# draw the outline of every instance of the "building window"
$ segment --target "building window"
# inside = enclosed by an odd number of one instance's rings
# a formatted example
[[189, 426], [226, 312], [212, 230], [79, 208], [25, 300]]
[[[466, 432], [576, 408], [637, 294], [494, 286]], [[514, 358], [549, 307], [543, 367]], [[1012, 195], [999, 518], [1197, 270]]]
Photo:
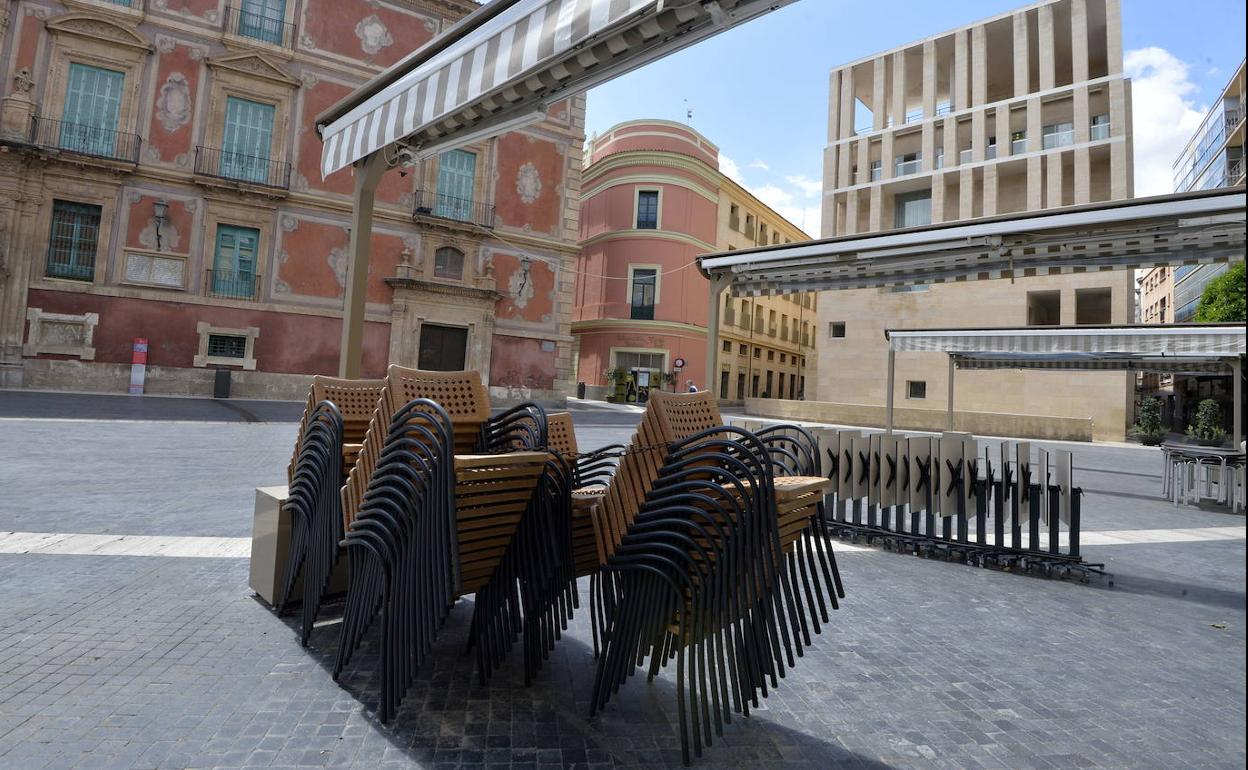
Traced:
[[743, 356], [748, 355], [748, 346], [744, 344], [739, 344], [738, 354]]
[[1032, 291], [1027, 293], [1027, 325], [1032, 326], [1053, 326], [1060, 325], [1061, 311], [1061, 296], [1060, 291]]
[[907, 399], [926, 399], [926, 381], [906, 381]]
[[740, 219], [739, 208], [737, 204], [730, 204], [729, 221], [729, 228], [735, 231], [740, 231]]
[[656, 268], [631, 268], [631, 303], [630, 318], [634, 320], [653, 320], [656, 300], [658, 272]]
[[116, 149], [118, 124], [125, 76], [123, 72], [75, 63], [70, 63], [58, 146], [62, 149], [83, 154], [113, 158]]
[[759, 234], [758, 241], [760, 245], [766, 245], [768, 240], [768, 226], [764, 223], [760, 223], [759, 228]]
[[636, 229], [658, 229], [659, 192], [654, 190], [640, 190], [637, 194], [637, 206]]
[[829, 330], [828, 334], [829, 338], [844, 338], [846, 335], [846, 324], [843, 322], [829, 322]]
[[1042, 126], [1042, 149], [1049, 149], [1073, 145], [1074, 139], [1073, 122], [1063, 122]]
[[443, 247], [436, 250], [434, 264], [434, 277], [453, 280], [462, 280], [463, 272], [464, 254], [458, 249], [451, 247]]
[[1016, 131], [1011, 133], [1011, 155], [1020, 155], [1025, 153], [1027, 149], [1026, 136], [1026, 130]]
[[944, 166], [944, 151], [943, 147], [935, 149], [934, 168], [937, 169], [942, 169]]
[[210, 334], [208, 338], [207, 352], [208, 356], [223, 358], [242, 359], [246, 358], [247, 337], [242, 335]]
[[894, 196], [894, 228], [912, 227], [931, 224], [931, 190], [921, 190], [912, 193], [898, 194]]
[[275, 106], [231, 96], [227, 97], [225, 122], [220, 170], [222, 176], [262, 184], [270, 182], [270, 159]]
[[[644, 371], [654, 373], [664, 372], [666, 368], [666, 352], [616, 351], [615, 356], [616, 367], [631, 371]], [[651, 381], [648, 385], [655, 386], [659, 385], [658, 381]]]
[[753, 358], [760, 359], [761, 357], [761, 348], [757, 347], [753, 347]]
[[1076, 313], [1075, 324], [1080, 325], [1108, 325], [1112, 323], [1112, 290], [1108, 288], [1095, 288], [1093, 289], [1077, 289], [1075, 293], [1076, 305]]
[[193, 361], [194, 367], [221, 366], [238, 366], [246, 370], [256, 370], [255, 346], [259, 333], [258, 327], [236, 328], [215, 327], [206, 322], [197, 323], [196, 330], [199, 337], [198, 349]]
[[985, 155], [985, 158], [989, 160], [997, 158], [997, 145], [996, 138], [994, 135], [993, 137], [989, 137]]
[[926, 284], [908, 284], [910, 285], [893, 286], [888, 288], [890, 293], [904, 293], [925, 292], [930, 289], [930, 285]]
[[882, 177], [882, 162], [877, 160], [870, 163], [869, 170], [869, 181], [879, 181]]
[[775, 350], [767, 350], [767, 361], [775, 361]]
[[218, 224], [216, 238], [213, 267], [210, 273], [210, 293], [215, 296], [250, 299], [255, 297], [255, 266], [260, 234], [259, 229]]
[[895, 172], [894, 176], [898, 177], [916, 174], [921, 170], [922, 155], [920, 151], [896, 156], [895, 161]]
[[279, 45], [283, 44], [283, 28], [285, 24], [285, 0], [242, 0], [239, 15], [237, 32], [241, 36]]
[[787, 358], [786, 354], [782, 352], [781, 354], [780, 352], [780, 363], [782, 364], [786, 363], [787, 359]]
[[745, 219], [745, 226], [744, 235], [749, 238], [753, 239], [755, 232], [755, 223], [753, 215], [747, 213]]
[[48, 255], [45, 275], [49, 277], [88, 281], [93, 281], [94, 267], [101, 217], [101, 206], [56, 200], [53, 207]]
[[439, 156], [438, 168], [437, 199], [434, 208], [434, 216], [460, 221], [472, 221], [474, 194], [476, 157], [474, 153], [462, 150], [451, 150]]
[[1090, 140], [1100, 140], [1109, 138], [1110, 134], [1110, 116], [1106, 114], [1092, 116], [1090, 128]]

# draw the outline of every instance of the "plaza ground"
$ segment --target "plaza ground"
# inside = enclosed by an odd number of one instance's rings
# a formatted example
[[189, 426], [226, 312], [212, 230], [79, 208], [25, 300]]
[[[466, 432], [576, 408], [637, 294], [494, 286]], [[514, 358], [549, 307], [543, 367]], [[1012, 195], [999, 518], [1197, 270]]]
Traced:
[[[673, 678], [633, 678], [599, 716], [587, 716], [595, 662], [583, 608], [532, 686], [524, 688], [519, 650], [487, 686], [479, 685], [465, 646], [471, 599], [458, 603], [392, 725], [382, 726], [373, 715], [379, 688], [369, 672], [373, 647], [358, 656], [339, 687], [329, 676], [338, 628], [328, 623], [314, 631], [311, 650], [300, 649], [289, 621], [276, 618], [246, 587], [253, 487], [282, 482], [300, 405], [0, 392], [0, 768], [373, 767], [647, 767], [679, 764]], [[1171, 768], [1244, 766], [1245, 758], [1245, 548], [1243, 516], [1169, 504], [1160, 498], [1160, 454], [1140, 447], [1074, 445], [1077, 484], [1084, 488], [1085, 543], [1086, 558], [1114, 572], [1115, 586], [1058, 582], [856, 547], [837, 551], [848, 596], [814, 645], [751, 718], [736, 718], [695, 767]], [[579, 405], [574, 414], [582, 447], [628, 439], [637, 413]]]

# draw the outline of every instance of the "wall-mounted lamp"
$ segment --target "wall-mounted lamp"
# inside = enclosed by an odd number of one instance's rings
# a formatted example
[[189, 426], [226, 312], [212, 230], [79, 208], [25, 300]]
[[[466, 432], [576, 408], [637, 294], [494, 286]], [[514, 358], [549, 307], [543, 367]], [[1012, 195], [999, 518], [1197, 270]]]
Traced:
[[162, 249], [161, 236], [161, 226], [167, 222], [168, 204], [164, 199], [154, 202], [154, 216], [155, 226], [156, 248], [158, 252]]
[[522, 296], [529, 280], [532, 261], [530, 257], [524, 255], [520, 261], [522, 273], [521, 281], [516, 292], [517, 297]]

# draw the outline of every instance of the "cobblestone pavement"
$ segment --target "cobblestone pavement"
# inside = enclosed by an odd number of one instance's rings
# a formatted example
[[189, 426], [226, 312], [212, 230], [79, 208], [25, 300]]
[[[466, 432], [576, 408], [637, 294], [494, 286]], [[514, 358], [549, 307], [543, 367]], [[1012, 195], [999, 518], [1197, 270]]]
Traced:
[[[583, 609], [532, 686], [524, 688], [519, 650], [488, 686], [480, 686], [464, 649], [472, 601], [457, 604], [394, 723], [382, 727], [373, 715], [378, 693], [367, 646], [338, 685], [328, 676], [338, 629], [331, 623], [315, 630], [310, 651], [248, 590], [246, 559], [4, 554], [0, 556], [0, 768], [377, 767], [644, 767], [680, 765], [671, 676], [632, 679], [601, 715], [587, 716], [594, 661]], [[1043, 580], [867, 549], [845, 550], [839, 560], [849, 596], [813, 648], [750, 719], [736, 718], [695, 767], [1153, 768], [1245, 766], [1245, 540], [1088, 546], [1087, 559], [1104, 562], [1117, 575], [1114, 588]], [[291, 424], [77, 421], [0, 419], [0, 531], [247, 536], [254, 487], [279, 482], [294, 440]], [[1244, 526], [1244, 517], [1171, 505], [1159, 499], [1158, 458], [1147, 449], [1076, 447], [1076, 481], [1085, 487], [1085, 530]], [[587, 447], [628, 437], [627, 426], [581, 424], [577, 433]]]

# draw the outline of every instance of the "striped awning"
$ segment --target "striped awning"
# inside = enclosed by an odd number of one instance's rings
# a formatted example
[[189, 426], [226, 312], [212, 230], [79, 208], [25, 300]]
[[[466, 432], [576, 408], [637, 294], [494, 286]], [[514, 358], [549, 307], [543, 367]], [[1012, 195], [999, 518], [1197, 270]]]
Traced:
[[917, 330], [889, 330], [885, 332], [891, 350], [899, 352], [940, 352], [949, 354], [958, 367], [969, 369], [1088, 369], [1185, 373], [1223, 373], [1228, 371], [1228, 361], [1245, 353], [1245, 328], [1236, 325], [1149, 325], [1145, 326], [1098, 326]]
[[322, 173], [328, 175], [396, 142], [418, 150], [429, 148], [449, 149], [459, 139], [466, 144], [484, 131], [498, 133], [544, 117], [544, 110], [552, 103], [733, 26], [787, 4], [795, 0], [507, 0], [494, 0], [317, 118], [323, 142]]

